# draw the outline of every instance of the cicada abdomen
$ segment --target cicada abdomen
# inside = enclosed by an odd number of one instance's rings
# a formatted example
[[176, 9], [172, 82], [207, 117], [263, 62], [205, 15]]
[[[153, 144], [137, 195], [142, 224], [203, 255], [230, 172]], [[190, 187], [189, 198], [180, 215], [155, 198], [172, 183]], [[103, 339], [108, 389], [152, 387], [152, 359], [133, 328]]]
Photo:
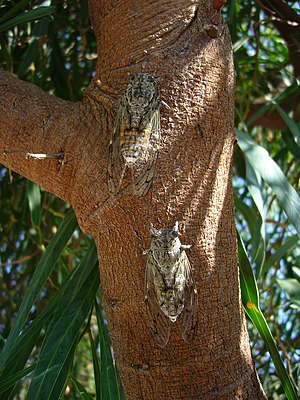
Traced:
[[136, 73], [132, 77], [121, 100], [114, 129], [109, 146], [108, 175], [108, 183], [110, 191], [114, 192], [118, 192], [122, 183], [126, 167], [131, 168], [133, 181], [134, 193], [140, 196], [146, 195], [151, 185], [154, 174], [154, 170], [160, 139], [159, 92], [153, 76], [145, 73]]
[[190, 341], [193, 337], [197, 323], [197, 292], [190, 264], [185, 250], [191, 246], [182, 245], [179, 239], [178, 221], [172, 229], [164, 228], [160, 230], [151, 227], [152, 238], [150, 247], [146, 252], [148, 256], [146, 268], [145, 287], [145, 300], [147, 309], [151, 324], [152, 333], [157, 344], [161, 347], [165, 347], [169, 339], [171, 327], [171, 322], [179, 321], [181, 334], [184, 340]]

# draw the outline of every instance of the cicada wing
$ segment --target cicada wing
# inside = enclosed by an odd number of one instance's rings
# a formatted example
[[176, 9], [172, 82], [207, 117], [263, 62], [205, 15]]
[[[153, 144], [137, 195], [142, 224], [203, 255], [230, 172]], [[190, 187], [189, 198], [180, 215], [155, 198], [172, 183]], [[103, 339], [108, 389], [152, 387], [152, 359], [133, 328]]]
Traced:
[[124, 175], [126, 166], [125, 162], [120, 150], [120, 130], [123, 118], [124, 111], [123, 110], [123, 104], [121, 103], [116, 119], [115, 127], [112, 133], [109, 145], [108, 164], [108, 185], [109, 189], [113, 194], [119, 191]]
[[134, 194], [140, 197], [145, 196], [148, 192], [151, 186], [154, 175], [155, 169], [155, 165], [157, 157], [157, 153], [153, 153], [148, 159], [148, 160], [143, 163], [139, 163], [139, 165], [136, 165], [132, 170], [134, 190]]
[[146, 266], [145, 289], [145, 300], [147, 312], [150, 323], [152, 334], [155, 341], [160, 347], [164, 348], [167, 344], [169, 340], [171, 327], [168, 317], [164, 315], [160, 308], [157, 300], [157, 296], [155, 290], [154, 283], [153, 266], [148, 261]]
[[198, 304], [197, 291], [194, 279], [192, 273], [191, 265], [186, 254], [184, 249], [181, 254], [181, 262], [184, 263], [185, 278], [185, 301], [184, 308], [181, 314], [179, 319], [180, 323], [180, 328], [182, 337], [185, 341], [190, 342], [193, 338], [196, 330], [197, 324], [197, 309]]
[[134, 192], [137, 196], [141, 197], [146, 195], [149, 190], [151, 186], [155, 171], [155, 166], [158, 154], [161, 136], [160, 135], [160, 115], [158, 107], [153, 114], [150, 123], [150, 133], [149, 144], [144, 158], [139, 162], [135, 165], [132, 171], [134, 188]]

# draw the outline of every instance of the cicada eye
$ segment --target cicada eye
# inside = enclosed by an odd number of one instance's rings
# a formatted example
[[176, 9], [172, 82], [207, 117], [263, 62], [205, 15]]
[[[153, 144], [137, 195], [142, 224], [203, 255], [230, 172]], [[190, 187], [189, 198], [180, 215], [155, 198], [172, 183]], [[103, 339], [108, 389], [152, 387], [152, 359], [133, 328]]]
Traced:
[[173, 238], [177, 238], [179, 236], [179, 232], [174, 230], [172, 230], [172, 236]]
[[155, 228], [152, 226], [150, 229], [151, 236], [154, 238], [158, 238], [160, 235], [160, 231]]

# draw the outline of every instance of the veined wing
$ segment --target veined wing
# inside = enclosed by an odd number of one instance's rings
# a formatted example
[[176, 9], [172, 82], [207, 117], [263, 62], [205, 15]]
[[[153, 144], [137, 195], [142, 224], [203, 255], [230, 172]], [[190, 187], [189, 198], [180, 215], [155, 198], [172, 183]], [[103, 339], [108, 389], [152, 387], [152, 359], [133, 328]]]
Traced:
[[160, 117], [159, 108], [156, 109], [151, 118], [150, 123], [150, 127], [147, 128], [150, 129], [150, 134], [148, 146], [146, 152], [145, 157], [138, 162], [136, 164], [132, 170], [134, 189], [134, 193], [138, 196], [145, 196], [149, 190], [151, 186], [155, 172], [155, 168], [161, 136], [160, 131]]
[[192, 340], [194, 336], [196, 330], [197, 324], [197, 312], [198, 300], [197, 291], [194, 279], [192, 273], [191, 265], [186, 254], [184, 250], [181, 253], [181, 262], [183, 266], [185, 273], [185, 301], [184, 308], [179, 318], [181, 334], [183, 339], [188, 342]]
[[167, 344], [169, 340], [171, 328], [169, 318], [163, 314], [163, 313], [160, 309], [155, 289], [154, 280], [154, 267], [149, 257], [146, 265], [145, 284], [145, 300], [147, 312], [151, 327], [152, 334], [155, 341], [160, 347], [164, 348]]
[[113, 131], [111, 137], [109, 145], [108, 164], [108, 186], [110, 191], [114, 193], [118, 192], [120, 188], [124, 175], [126, 166], [124, 159], [120, 151], [120, 131], [124, 116], [124, 112], [125, 112], [123, 103], [121, 102], [116, 119], [115, 126]]

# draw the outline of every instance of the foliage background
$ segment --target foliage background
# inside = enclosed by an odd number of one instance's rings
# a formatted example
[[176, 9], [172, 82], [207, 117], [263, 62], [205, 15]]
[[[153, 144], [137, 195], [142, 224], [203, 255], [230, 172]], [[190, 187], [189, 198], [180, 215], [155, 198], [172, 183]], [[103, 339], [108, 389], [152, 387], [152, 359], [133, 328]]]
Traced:
[[[259, 145], [266, 149], [281, 169], [294, 188], [298, 191], [300, 146], [299, 119], [299, 62], [300, 32], [298, 23], [298, 34], [294, 31], [288, 36], [274, 27], [274, 15], [270, 15], [264, 7], [264, 2], [251, 0], [240, 2], [231, 0], [222, 11], [228, 22], [233, 43], [236, 73], [236, 129], [248, 134]], [[295, 385], [299, 384], [300, 334], [300, 251], [298, 246], [297, 223], [288, 219], [283, 207], [274, 192], [252, 168], [240, 146], [236, 146], [233, 182], [236, 204], [236, 222], [254, 270], [260, 295], [260, 305], [284, 360], [287, 371]], [[24, 80], [32, 82], [51, 94], [73, 101], [77, 101], [93, 75], [96, 59], [96, 42], [89, 22], [87, 0], [43, 1], [2, 1], [0, 3], [0, 70], [10, 70]], [[37, 264], [57, 230], [69, 206], [54, 196], [41, 190], [37, 186], [1, 166], [0, 173], [0, 305], [0, 320], [1, 348], [12, 326], [29, 282]], [[100, 338], [97, 327], [102, 315], [99, 309], [90, 314], [78, 338], [71, 371], [66, 379], [65, 392], [61, 398], [71, 399], [84, 398], [82, 384], [89, 393], [97, 393], [97, 398], [105, 398], [95, 383], [99, 379], [94, 357], [98, 357], [100, 374], [104, 380], [102, 361], [106, 352], [100, 350]], [[39, 316], [50, 300], [70, 278], [71, 274], [87, 252], [91, 242], [77, 227], [60, 256], [29, 314], [26, 327]], [[248, 326], [254, 360], [265, 390], [270, 399], [285, 399], [284, 391], [264, 342], [249, 319]], [[25, 11], [40, 7], [56, 6], [56, 11], [50, 15], [27, 22], [13, 23], [11, 27], [3, 25], [11, 19], [1, 20], [16, 4], [19, 8], [13, 16], [24, 17]], [[49, 321], [37, 337], [28, 365], [37, 362]], [[5, 399], [18, 395], [24, 398], [29, 382], [28, 378], [19, 382], [12, 393], [7, 391]], [[287, 5], [299, 15], [299, 2], [287, 1]], [[289, 28], [289, 18], [281, 12], [280, 17]], [[291, 54], [291, 43], [296, 45], [296, 56]], [[266, 160], [265, 168], [271, 168]], [[121, 390], [117, 396], [123, 397]]]

